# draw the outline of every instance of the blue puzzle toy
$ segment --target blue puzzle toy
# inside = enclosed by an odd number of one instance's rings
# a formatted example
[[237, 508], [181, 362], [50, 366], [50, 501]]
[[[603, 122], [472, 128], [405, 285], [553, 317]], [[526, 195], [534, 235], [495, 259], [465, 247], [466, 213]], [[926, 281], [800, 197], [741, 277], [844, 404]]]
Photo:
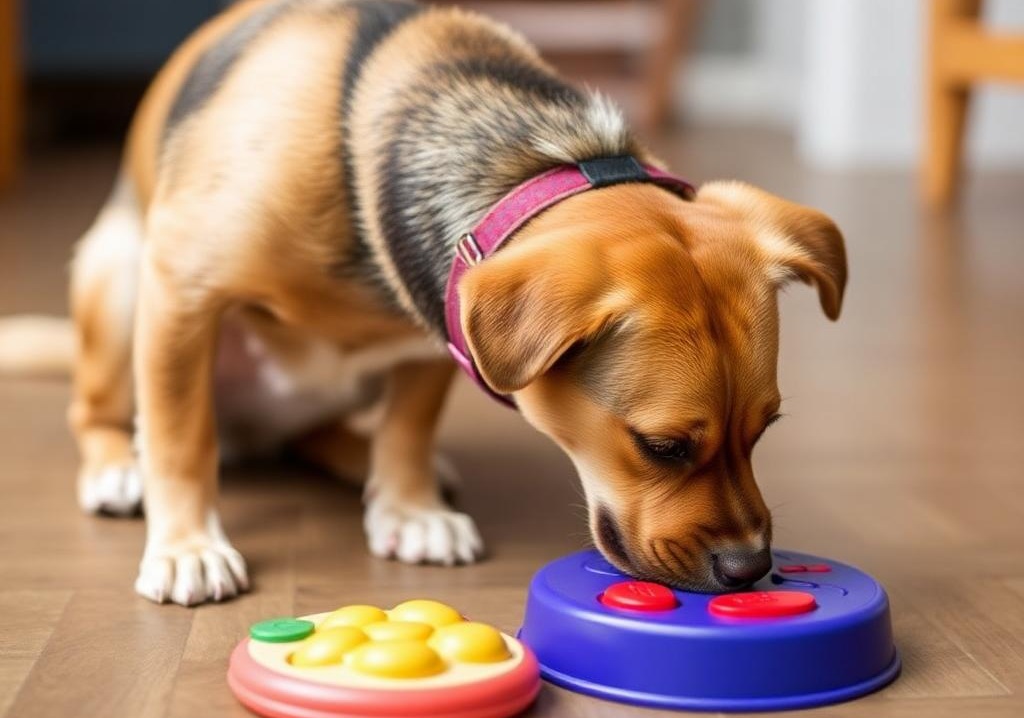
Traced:
[[684, 592], [653, 583], [636, 581], [618, 571], [593, 549], [563, 557], [542, 568], [532, 580], [520, 639], [536, 653], [543, 678], [568, 689], [603, 698], [641, 705], [695, 710], [738, 711], [789, 709], [839, 702], [877, 690], [895, 679], [900, 669], [900, 659], [893, 643], [888, 598], [880, 584], [863, 572], [839, 562], [790, 551], [773, 550], [773, 570], [748, 591], [719, 595]]

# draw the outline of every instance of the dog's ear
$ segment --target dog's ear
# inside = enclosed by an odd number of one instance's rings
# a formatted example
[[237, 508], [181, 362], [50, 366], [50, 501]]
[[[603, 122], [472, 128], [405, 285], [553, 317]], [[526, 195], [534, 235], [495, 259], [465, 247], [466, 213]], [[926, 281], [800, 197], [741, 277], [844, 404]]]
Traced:
[[839, 318], [847, 277], [847, 263], [843, 237], [833, 221], [821, 212], [780, 198], [741, 182], [711, 182], [702, 186], [698, 194], [698, 201], [711, 202], [737, 211], [751, 228], [773, 279], [780, 286], [794, 278], [816, 286], [824, 313], [832, 320]]
[[556, 240], [549, 243], [550, 249], [521, 251], [513, 244], [469, 270], [459, 282], [462, 328], [477, 367], [484, 380], [496, 392], [506, 394], [522, 389], [548, 370], [575, 343], [597, 335], [617, 314], [617, 299], [605, 280], [600, 257], [558, 250], [566, 244]]

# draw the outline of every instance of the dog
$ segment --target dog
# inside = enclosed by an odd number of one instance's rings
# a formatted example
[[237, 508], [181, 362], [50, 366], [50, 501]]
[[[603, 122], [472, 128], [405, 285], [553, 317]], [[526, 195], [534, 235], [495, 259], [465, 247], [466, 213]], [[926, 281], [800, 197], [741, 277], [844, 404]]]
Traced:
[[[215, 508], [220, 460], [284, 446], [336, 475], [365, 481], [365, 529], [371, 553], [407, 562], [470, 563], [482, 556], [483, 544], [472, 520], [444, 503], [433, 445], [435, 429], [456, 366], [446, 352], [446, 288], [458, 240], [516, 187], [547, 172], [609, 157], [652, 169], [659, 166], [606, 98], [563, 82], [519, 34], [474, 13], [398, 0], [250, 0], [235, 4], [197, 30], [172, 56], [143, 99], [130, 130], [117, 187], [75, 251], [71, 284], [73, 330], [27, 320], [0, 325], [0, 365], [27, 370], [73, 363], [74, 391], [68, 417], [83, 458], [76, 491], [85, 511], [130, 515], [145, 501], [146, 544], [135, 587], [147, 599], [186, 605], [226, 599], [248, 588], [246, 563], [226, 537]], [[459, 326], [475, 373], [569, 455], [583, 484], [594, 542], [612, 564], [633, 575], [689, 590], [724, 591], [750, 584], [770, 569], [771, 516], [754, 481], [750, 451], [779, 413], [777, 288], [794, 279], [816, 286], [825, 315], [838, 318], [847, 277], [843, 237], [827, 216], [739, 182], [710, 182], [688, 195], [642, 180], [593, 187], [555, 203], [514, 230], [504, 247], [468, 267], [457, 283]], [[377, 414], [369, 434], [353, 429], [353, 416]]]

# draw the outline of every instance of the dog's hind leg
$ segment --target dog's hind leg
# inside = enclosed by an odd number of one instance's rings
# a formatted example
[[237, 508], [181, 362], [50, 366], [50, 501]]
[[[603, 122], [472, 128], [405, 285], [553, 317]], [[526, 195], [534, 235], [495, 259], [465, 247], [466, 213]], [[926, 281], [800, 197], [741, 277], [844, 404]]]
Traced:
[[393, 370], [384, 416], [373, 437], [371, 448], [371, 468], [365, 494], [366, 508], [364, 524], [371, 552], [380, 557], [393, 557], [408, 563], [472, 563], [482, 555], [483, 545], [474, 523], [468, 515], [454, 511], [444, 501], [433, 449], [436, 427], [454, 369], [450, 360], [403, 364]]
[[[347, 417], [340, 417], [317, 427], [289, 443], [288, 450], [299, 459], [324, 471], [345, 483], [357, 488], [364, 488], [369, 477], [371, 450], [371, 438], [351, 428]], [[433, 468], [445, 497], [453, 495], [460, 486], [460, 478], [453, 464], [444, 454], [434, 453], [433, 458]]]
[[86, 512], [125, 515], [136, 513], [141, 505], [142, 485], [134, 457], [132, 437], [134, 404], [131, 364], [131, 349], [139, 270], [142, 228], [141, 214], [129, 180], [122, 174], [103, 210], [80, 241], [72, 264], [71, 299], [76, 338], [73, 395], [68, 417], [82, 456], [77, 487], [79, 504]]
[[327, 472], [342, 481], [353, 486], [362, 487], [366, 482], [370, 461], [370, 440], [349, 428], [344, 416], [323, 424], [290, 442], [288, 449], [301, 460]]

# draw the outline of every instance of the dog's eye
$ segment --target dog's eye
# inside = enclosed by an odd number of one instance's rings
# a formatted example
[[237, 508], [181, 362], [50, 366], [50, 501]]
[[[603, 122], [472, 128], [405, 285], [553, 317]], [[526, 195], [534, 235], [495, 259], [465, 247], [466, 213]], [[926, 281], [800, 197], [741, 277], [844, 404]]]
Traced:
[[682, 462], [691, 461], [693, 454], [693, 442], [687, 439], [677, 439], [665, 437], [652, 437], [634, 433], [634, 439], [643, 453], [655, 460], [663, 462]]

